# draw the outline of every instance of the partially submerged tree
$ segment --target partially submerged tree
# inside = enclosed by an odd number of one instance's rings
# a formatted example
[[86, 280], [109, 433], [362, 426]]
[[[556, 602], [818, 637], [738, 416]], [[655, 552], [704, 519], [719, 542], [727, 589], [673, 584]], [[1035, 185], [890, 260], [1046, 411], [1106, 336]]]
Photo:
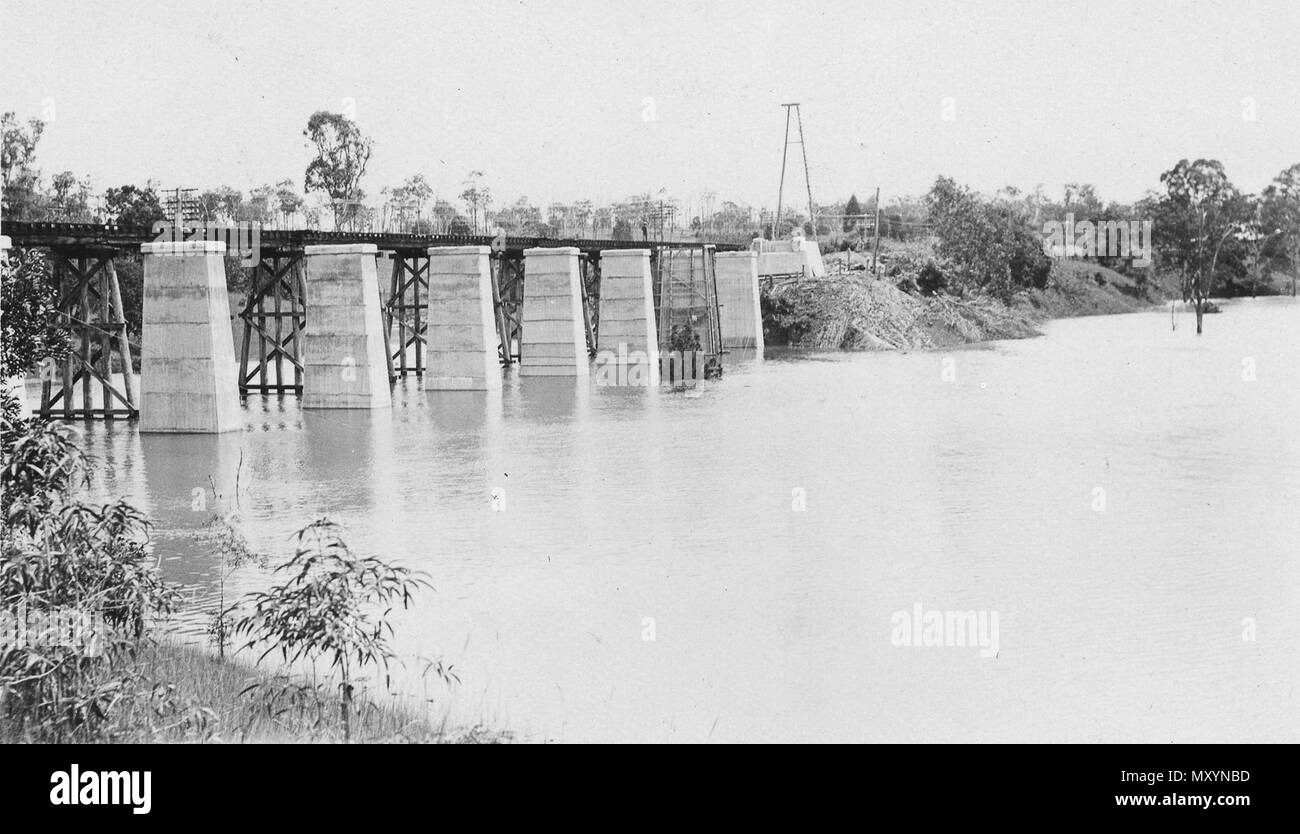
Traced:
[[1157, 213], [1154, 223], [1156, 241], [1166, 262], [1179, 269], [1184, 299], [1194, 303], [1198, 335], [1203, 332], [1203, 317], [1215, 288], [1219, 257], [1226, 240], [1239, 230], [1245, 210], [1244, 200], [1229, 180], [1221, 163], [1216, 160], [1199, 159], [1193, 162], [1184, 159], [1160, 176], [1167, 192], [1154, 207]]

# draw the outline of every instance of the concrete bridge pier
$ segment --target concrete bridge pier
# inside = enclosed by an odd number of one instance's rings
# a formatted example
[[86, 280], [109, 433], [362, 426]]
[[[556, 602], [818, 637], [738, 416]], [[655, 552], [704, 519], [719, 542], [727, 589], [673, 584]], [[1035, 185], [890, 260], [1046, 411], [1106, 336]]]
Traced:
[[620, 344], [626, 344], [629, 351], [638, 350], [653, 354], [658, 350], [649, 249], [621, 249], [601, 251], [601, 280], [598, 349], [617, 351]]
[[650, 249], [622, 249], [601, 251], [601, 278], [599, 308], [598, 350], [620, 356], [644, 353], [651, 386], [658, 384], [659, 359], [658, 330], [655, 316], [653, 287], [650, 262]]
[[188, 241], [142, 243], [144, 299], [143, 304], [140, 420], [142, 432], [218, 433], [243, 429], [224, 265], [226, 246], [222, 242]]
[[502, 388], [502, 374], [498, 357], [497, 325], [495, 320], [490, 268], [490, 248], [485, 246], [433, 247], [428, 249], [428, 364], [423, 376], [424, 390], [493, 390]]
[[758, 265], [758, 253], [751, 251], [737, 252], [719, 252], [715, 254], [715, 275], [720, 309], [720, 329], [724, 348], [744, 348], [755, 349], [761, 355], [764, 345], [759, 290]]
[[370, 409], [391, 407], [391, 400], [376, 268], [376, 247], [373, 243], [305, 246], [304, 251], [305, 293], [305, 329], [302, 340], [304, 377], [302, 404], [303, 409]]
[[579, 250], [575, 247], [525, 249], [524, 296], [520, 376], [540, 376], [585, 377], [589, 373], [580, 281]]

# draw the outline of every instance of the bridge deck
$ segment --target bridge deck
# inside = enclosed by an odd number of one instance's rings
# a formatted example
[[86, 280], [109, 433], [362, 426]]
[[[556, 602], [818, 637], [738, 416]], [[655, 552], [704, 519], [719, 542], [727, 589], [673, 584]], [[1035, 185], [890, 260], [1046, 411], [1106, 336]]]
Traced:
[[[89, 249], [125, 249], [160, 239], [152, 227], [59, 222], [5, 221], [2, 232], [11, 238], [14, 246]], [[491, 235], [480, 235], [376, 233], [260, 229], [260, 246], [263, 250], [300, 251], [304, 246], [355, 243], [371, 243], [381, 250], [404, 252], [422, 252], [432, 246], [491, 246], [495, 238]], [[505, 252], [515, 256], [521, 255], [524, 249], [539, 247], [574, 247], [588, 254], [605, 249], [631, 249], [664, 246], [676, 248], [697, 248], [712, 245], [720, 251], [744, 250], [745, 245], [694, 240], [683, 241], [586, 239], [507, 236], [504, 240]]]

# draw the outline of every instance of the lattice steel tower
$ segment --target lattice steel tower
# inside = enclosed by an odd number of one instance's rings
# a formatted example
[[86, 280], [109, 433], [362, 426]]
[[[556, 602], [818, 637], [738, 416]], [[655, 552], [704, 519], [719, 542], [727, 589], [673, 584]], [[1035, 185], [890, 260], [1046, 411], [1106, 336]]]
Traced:
[[[800, 146], [805, 172], [805, 182], [808, 199], [808, 212], [809, 220], [813, 227], [813, 234], [816, 235], [816, 222], [814, 212], [806, 150], [799, 103], [786, 103], [781, 105], [786, 110], [785, 142], [783, 150], [781, 176], [776, 213], [772, 229], [772, 239], [777, 239], [780, 233], [780, 229], [784, 182], [787, 164], [788, 147], [794, 143]], [[794, 111], [799, 138], [793, 143], [790, 139], [790, 119], [792, 107]]]

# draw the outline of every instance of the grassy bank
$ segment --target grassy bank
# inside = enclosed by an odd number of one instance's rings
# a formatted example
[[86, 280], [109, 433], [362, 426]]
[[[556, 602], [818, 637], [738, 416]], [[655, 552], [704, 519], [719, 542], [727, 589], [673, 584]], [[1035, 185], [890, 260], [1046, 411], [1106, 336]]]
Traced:
[[[0, 419], [0, 620], [0, 742], [127, 743], [190, 742], [488, 742], [509, 740], [509, 735], [476, 727], [454, 727], [437, 717], [427, 690], [419, 699], [390, 695], [387, 670], [402, 663], [388, 641], [390, 612], [410, 608], [429, 583], [422, 573], [351, 551], [335, 522], [321, 517], [298, 530], [293, 555], [272, 569], [275, 582], [209, 621], [219, 645], [266, 646], [265, 657], [285, 659], [298, 674], [248, 664], [239, 653], [232, 662], [176, 640], [165, 624], [184, 604], [180, 587], [163, 580], [150, 540], [149, 517], [123, 498], [101, 505], [86, 500], [94, 466], [66, 425], [16, 417], [7, 403]], [[223, 582], [233, 567], [267, 560], [249, 548], [234, 514], [213, 517], [221, 532], [215, 543]], [[423, 677], [451, 686], [459, 677], [439, 661], [426, 661]]]
[[[331, 743], [344, 741], [338, 689], [330, 682], [313, 682], [300, 676], [279, 675], [236, 661], [222, 661], [199, 647], [164, 641], [142, 647], [112, 709], [112, 718], [90, 739], [58, 739], [37, 728], [0, 715], [0, 743], [43, 742], [67, 740], [121, 743]], [[513, 740], [509, 733], [477, 727], [452, 727], [431, 717], [430, 711], [391, 696], [376, 700], [359, 694], [354, 702], [351, 729], [353, 743], [501, 743]]]
[[870, 264], [870, 255], [845, 252], [826, 255], [828, 277], [779, 283], [763, 291], [764, 336], [769, 345], [786, 345], [817, 349], [883, 350], [945, 348], [990, 340], [1026, 338], [1039, 335], [1039, 326], [1047, 319], [1140, 311], [1165, 300], [1168, 288], [1152, 283], [1146, 283], [1094, 263], [1070, 260], [1054, 261], [1046, 288], [1029, 290], [1009, 303], [987, 296], [959, 297], [940, 292], [925, 294], [917, 288], [915, 265], [926, 256], [914, 246], [882, 251], [879, 278], [863, 267]]

